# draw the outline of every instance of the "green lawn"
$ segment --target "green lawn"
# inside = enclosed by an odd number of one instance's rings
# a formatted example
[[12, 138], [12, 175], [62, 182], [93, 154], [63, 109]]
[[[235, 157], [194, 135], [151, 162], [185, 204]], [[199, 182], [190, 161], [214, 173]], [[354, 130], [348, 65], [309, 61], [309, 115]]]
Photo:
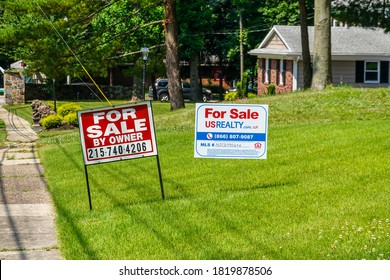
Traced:
[[5, 124], [3, 120], [0, 120], [0, 148], [2, 148], [6, 145], [4, 145], [6, 140], [7, 135], [6, 128]]
[[23, 118], [32, 122], [32, 111], [31, 104], [18, 104], [16, 105], [3, 105], [3, 109], [4, 108], [13, 113]]
[[[89, 166], [88, 171], [94, 210], [89, 211], [85, 174], [78, 130], [40, 132], [39, 153], [45, 169], [45, 176], [57, 210], [56, 220], [61, 252], [66, 259], [372, 259], [390, 259], [390, 140], [390, 89], [367, 90], [342, 87], [329, 89], [323, 92], [301, 92], [283, 95], [262, 97], [238, 102], [269, 104], [268, 160], [194, 159], [193, 154], [194, 128], [194, 104], [188, 102], [185, 109], [171, 112], [167, 103], [153, 102], [156, 131], [166, 199], [162, 202], [155, 157]], [[85, 107], [107, 105], [94, 103], [81, 103]]]

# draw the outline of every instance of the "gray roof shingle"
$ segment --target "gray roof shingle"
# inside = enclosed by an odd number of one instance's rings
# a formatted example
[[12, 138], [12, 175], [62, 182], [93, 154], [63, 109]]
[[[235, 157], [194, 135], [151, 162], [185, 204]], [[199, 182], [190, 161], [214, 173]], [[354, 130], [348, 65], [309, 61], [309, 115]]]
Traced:
[[[367, 56], [371, 55], [376, 56], [390, 56], [390, 34], [385, 33], [383, 29], [376, 28], [346, 27], [331, 27], [332, 55], [341, 56], [349, 55], [354, 56]], [[257, 49], [250, 51], [251, 54], [266, 53], [300, 54], [302, 52], [300, 32], [300, 26], [274, 26], [270, 32], [276, 32], [287, 46], [289, 50], [264, 49], [265, 39]], [[313, 41], [314, 27], [308, 27], [310, 51], [312, 52], [313, 48]]]

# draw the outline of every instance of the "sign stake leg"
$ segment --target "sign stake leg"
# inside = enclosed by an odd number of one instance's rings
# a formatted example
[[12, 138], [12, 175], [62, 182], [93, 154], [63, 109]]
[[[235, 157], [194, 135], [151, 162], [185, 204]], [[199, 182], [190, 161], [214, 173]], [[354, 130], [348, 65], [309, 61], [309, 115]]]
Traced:
[[86, 179], [87, 189], [89, 201], [89, 205], [91, 212], [92, 210], [92, 203], [90, 191], [89, 181], [88, 176], [87, 165], [83, 165], [85, 166], [85, 173]]
[[162, 200], [166, 199], [165, 198], [163, 183], [162, 177], [160, 164], [159, 157], [160, 156], [156, 155], [157, 164], [159, 176], [160, 187], [162, 196]]

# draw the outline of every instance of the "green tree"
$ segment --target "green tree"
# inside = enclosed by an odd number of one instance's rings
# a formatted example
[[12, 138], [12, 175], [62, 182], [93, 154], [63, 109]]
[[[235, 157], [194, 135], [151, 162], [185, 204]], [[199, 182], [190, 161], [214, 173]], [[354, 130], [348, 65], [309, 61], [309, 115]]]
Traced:
[[162, 6], [154, 1], [145, 0], [141, 1], [120, 1], [116, 0], [104, 1], [74, 0], [36, 0], [32, 1], [12, 0], [1, 1], [1, 8], [0, 39], [4, 46], [1, 51], [17, 60], [22, 59], [26, 61], [31, 71], [41, 71], [55, 78], [63, 77], [68, 74], [75, 76], [85, 74], [78, 62], [82, 62], [86, 69], [92, 73], [105, 76], [109, 67], [124, 63], [134, 62], [141, 46], [155, 41], [163, 32], [162, 22], [163, 14]]
[[236, 73], [232, 72], [233, 71], [227, 72], [224, 66], [228, 63], [230, 64], [230, 69], [233, 68], [239, 69], [238, 65], [233, 62], [239, 61], [237, 54], [239, 53], [238, 46], [239, 41], [238, 24], [238, 12], [233, 6], [233, 2], [230, 0], [209, 1], [209, 3], [213, 13], [212, 22], [214, 23], [212, 26], [212, 32], [208, 35], [208, 39], [206, 43], [207, 52], [216, 56], [218, 61], [219, 78], [219, 99], [223, 101], [223, 89], [222, 84], [224, 79], [228, 81], [236, 78]]
[[66, 16], [62, 11], [71, 9], [72, 5], [71, 1], [63, 1], [56, 3], [49, 1], [46, 2], [46, 10], [51, 12], [51, 15], [47, 20], [40, 9], [40, 1], [32, 1], [9, 0], [1, 2], [1, 6], [3, 12], [1, 16], [0, 31], [0, 39], [4, 46], [1, 51], [5, 54], [17, 60], [23, 59], [28, 65], [28, 69], [41, 71], [46, 73], [50, 73], [54, 79], [66, 74], [61, 66], [65, 65], [71, 56], [69, 51], [56, 34], [50, 23], [51, 21], [55, 27], [59, 29], [67, 25]]
[[[161, 3], [155, 2], [142, 1], [138, 4], [134, 1], [117, 1], [109, 7], [103, 10], [96, 15], [92, 22], [93, 33], [97, 35], [93, 39], [88, 41], [91, 49], [99, 49], [104, 55], [104, 61], [110, 68], [110, 74], [117, 65], [134, 65], [125, 69], [125, 74], [137, 77], [142, 73], [143, 62], [139, 50], [143, 47], [148, 47], [150, 51], [147, 70], [152, 79], [152, 86], [157, 76], [165, 74], [165, 68], [161, 62], [165, 56], [163, 20], [164, 16], [164, 10]], [[142, 81], [139, 79], [134, 79], [135, 83]], [[110, 84], [113, 85], [114, 81], [110, 78]], [[140, 98], [143, 98], [143, 93], [140, 92]]]
[[212, 11], [206, 0], [200, 0], [196, 1], [188, 0], [182, 0], [178, 2], [178, 14], [180, 14], [178, 20], [180, 31], [179, 35], [180, 49], [181, 49], [180, 56], [181, 60], [190, 61], [190, 69], [191, 91], [193, 98], [193, 100], [202, 101], [202, 96], [199, 79], [199, 64], [200, 54], [206, 54], [205, 49], [205, 42], [207, 38], [206, 34], [211, 33], [212, 19]]
[[296, 0], [286, 0], [280, 1], [268, 0], [264, 0], [259, 6], [259, 11], [262, 17], [264, 17], [264, 21], [268, 26], [279, 25], [296, 25], [299, 21], [299, 2]]
[[388, 33], [390, 30], [390, 23], [389, 19], [390, 13], [390, 2], [386, 0], [373, 0], [369, 1], [365, 0], [332, 0], [332, 13], [333, 17], [343, 22], [353, 25], [365, 27], [379, 27], [384, 28]]
[[[181, 0], [177, 1], [133, 0], [109, 0], [103, 1], [81, 0], [36, 0], [32, 1], [14, 0], [2, 0], [0, 4], [0, 43], [0, 52], [10, 56], [17, 60], [22, 59], [26, 61], [31, 71], [41, 71], [58, 80], [66, 75], [85, 76], [83, 69], [79, 64], [79, 60], [93, 75], [106, 76], [112, 68], [122, 64], [132, 64], [136, 66], [128, 70], [129, 74], [137, 75], [141, 73], [142, 62], [139, 53], [140, 47], [147, 46], [151, 51], [149, 57], [147, 70], [153, 81], [156, 76], [167, 74], [168, 78], [174, 79], [170, 85], [177, 88], [172, 90], [172, 108], [181, 108], [185, 104], [180, 101], [180, 73], [176, 56], [181, 52], [180, 58], [191, 62], [193, 73], [198, 69], [198, 55], [203, 63], [207, 63], [208, 57], [217, 56], [222, 77], [229, 81], [238, 78], [240, 57], [244, 57], [246, 68], [252, 68], [256, 61], [254, 57], [240, 54], [240, 41], [242, 45], [241, 54], [254, 47], [273, 24], [288, 24], [298, 21], [298, 2], [290, 0], [278, 1], [265, 0], [261, 1], [247, 0], [203, 0], [197, 1]], [[175, 27], [177, 22], [172, 12], [177, 2], [180, 15], [179, 25]], [[239, 23], [240, 13], [242, 17], [243, 31], [240, 36]], [[192, 83], [196, 86], [197, 75], [191, 73]], [[219, 92], [222, 100], [222, 79]], [[165, 57], [168, 64], [161, 63]], [[175, 36], [179, 36], [179, 44]], [[200, 90], [194, 89], [199, 94]], [[229, 64], [229, 68], [224, 67]]]
[[178, 28], [176, 13], [176, 0], [163, 0], [164, 7], [165, 19], [165, 29], [166, 33], [165, 37], [166, 53], [166, 64], [168, 83], [168, 89], [170, 94], [171, 110], [181, 109], [185, 107], [184, 101], [181, 92], [181, 88], [179, 60]]

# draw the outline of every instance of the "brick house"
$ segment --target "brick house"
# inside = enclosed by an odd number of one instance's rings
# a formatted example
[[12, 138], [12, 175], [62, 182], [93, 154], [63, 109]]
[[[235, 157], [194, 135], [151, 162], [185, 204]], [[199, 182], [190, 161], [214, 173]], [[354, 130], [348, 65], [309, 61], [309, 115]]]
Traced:
[[[346, 84], [356, 87], [389, 87], [390, 36], [381, 29], [372, 29], [356, 27], [332, 27], [331, 31], [332, 49], [332, 79], [334, 85]], [[258, 94], [260, 95], [267, 92], [268, 85], [274, 84], [276, 89], [276, 93], [290, 92], [303, 88], [303, 70], [300, 26], [274, 26], [260, 44], [258, 48], [252, 50], [248, 53], [258, 57]], [[313, 40], [314, 28], [309, 26], [309, 42], [311, 55], [313, 48]]]

